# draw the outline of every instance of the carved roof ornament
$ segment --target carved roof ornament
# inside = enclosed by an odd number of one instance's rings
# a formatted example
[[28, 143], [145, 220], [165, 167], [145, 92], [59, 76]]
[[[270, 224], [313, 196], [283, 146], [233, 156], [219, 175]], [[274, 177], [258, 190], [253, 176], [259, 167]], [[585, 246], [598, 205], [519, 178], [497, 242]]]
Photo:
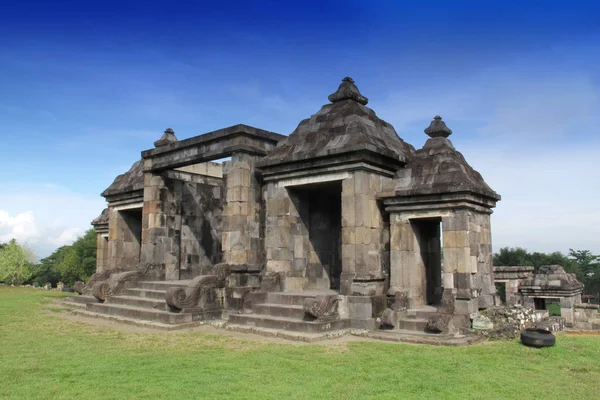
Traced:
[[452, 134], [452, 130], [447, 127], [445, 123], [439, 115], [436, 115], [431, 123], [429, 127], [424, 130], [425, 133], [432, 138], [438, 137], [442, 137], [446, 138]]
[[333, 103], [345, 100], [353, 100], [365, 106], [368, 102], [368, 99], [360, 94], [360, 93], [352, 78], [348, 77], [344, 77], [342, 81], [336, 92], [328, 96], [329, 101]]
[[172, 128], [167, 128], [164, 132], [163, 136], [158, 140], [154, 142], [154, 146], [157, 147], [165, 145], [179, 141], [175, 135], [175, 133]]

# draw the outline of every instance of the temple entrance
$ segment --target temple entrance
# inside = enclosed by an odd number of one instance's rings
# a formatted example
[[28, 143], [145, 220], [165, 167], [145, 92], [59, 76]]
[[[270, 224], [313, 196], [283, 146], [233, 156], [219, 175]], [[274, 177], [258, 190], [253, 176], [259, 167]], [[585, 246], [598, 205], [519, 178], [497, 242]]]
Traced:
[[306, 185], [289, 188], [290, 193], [299, 212], [300, 218], [304, 227], [304, 234], [308, 240], [308, 246], [295, 246], [294, 253], [294, 258], [306, 257], [306, 268], [307, 288], [316, 289], [328, 289], [339, 290], [340, 286], [341, 266], [341, 181], [330, 182]]
[[422, 277], [425, 282], [423, 286], [425, 303], [429, 305], [435, 305], [440, 304], [442, 295], [442, 259], [441, 236], [441, 218], [429, 218], [427, 219], [414, 219], [410, 221], [412, 225], [418, 242], [422, 264]]

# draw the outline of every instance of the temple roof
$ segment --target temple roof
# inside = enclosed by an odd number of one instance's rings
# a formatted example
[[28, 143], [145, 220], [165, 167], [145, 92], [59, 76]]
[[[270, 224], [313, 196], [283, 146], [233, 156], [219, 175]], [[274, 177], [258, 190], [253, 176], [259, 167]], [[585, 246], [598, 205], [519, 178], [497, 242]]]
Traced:
[[496, 200], [500, 199], [499, 195], [486, 184], [481, 175], [468, 164], [462, 154], [455, 149], [448, 137], [452, 132], [437, 115], [425, 131], [430, 137], [422, 149], [416, 151], [404, 169], [398, 171], [398, 177], [395, 189], [395, 194], [404, 196], [464, 192], [471, 192], [486, 196]]
[[392, 125], [378, 118], [373, 110], [365, 106], [369, 100], [361, 94], [351, 78], [345, 77], [336, 92], [330, 95], [329, 100], [333, 103], [324, 105], [317, 113], [299, 123], [298, 127], [260, 162], [260, 166], [267, 166], [329, 156], [346, 153], [365, 151], [389, 158], [403, 164], [407, 161], [414, 150], [412, 146], [404, 142], [396, 133]]
[[95, 218], [91, 223], [91, 225], [97, 226], [98, 225], [104, 225], [109, 223], [109, 209], [105, 208], [98, 217]]
[[540, 267], [538, 273], [528, 278], [521, 284], [520, 289], [525, 292], [532, 291], [558, 292], [561, 291], [577, 291], [583, 289], [584, 285], [576, 279], [575, 274], [565, 272], [562, 266], [558, 265], [546, 265]]
[[104, 197], [122, 193], [143, 190], [144, 184], [143, 160], [140, 160], [135, 163], [132, 166], [127, 172], [116, 177], [114, 181], [102, 194]]

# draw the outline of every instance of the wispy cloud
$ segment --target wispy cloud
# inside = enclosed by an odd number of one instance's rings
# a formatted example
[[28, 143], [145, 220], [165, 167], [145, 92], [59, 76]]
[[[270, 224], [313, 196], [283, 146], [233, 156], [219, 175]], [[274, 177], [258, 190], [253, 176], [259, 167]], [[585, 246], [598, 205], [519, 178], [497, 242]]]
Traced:
[[4, 190], [0, 193], [0, 241], [5, 242], [13, 238], [23, 243], [27, 243], [39, 257], [45, 257], [58, 247], [63, 245], [69, 244], [91, 227], [90, 223], [102, 210], [105, 206], [104, 200], [100, 197], [84, 195], [54, 184], [32, 185], [20, 184], [22, 185], [6, 185]]

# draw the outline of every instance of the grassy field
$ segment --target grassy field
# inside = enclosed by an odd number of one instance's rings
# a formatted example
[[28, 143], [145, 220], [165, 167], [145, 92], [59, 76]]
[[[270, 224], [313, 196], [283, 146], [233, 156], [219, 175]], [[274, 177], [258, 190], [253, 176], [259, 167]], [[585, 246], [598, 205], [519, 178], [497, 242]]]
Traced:
[[279, 344], [236, 339], [229, 336], [198, 333], [138, 333], [80, 323], [61, 318], [46, 296], [57, 297], [63, 294], [29, 289], [0, 287], [0, 398], [5, 399], [200, 399], [499, 399], [596, 399], [600, 390], [600, 336], [558, 336], [556, 347], [540, 349], [526, 348], [517, 342], [491, 343], [459, 348], [447, 348], [366, 342], [356, 342], [314, 345]]

